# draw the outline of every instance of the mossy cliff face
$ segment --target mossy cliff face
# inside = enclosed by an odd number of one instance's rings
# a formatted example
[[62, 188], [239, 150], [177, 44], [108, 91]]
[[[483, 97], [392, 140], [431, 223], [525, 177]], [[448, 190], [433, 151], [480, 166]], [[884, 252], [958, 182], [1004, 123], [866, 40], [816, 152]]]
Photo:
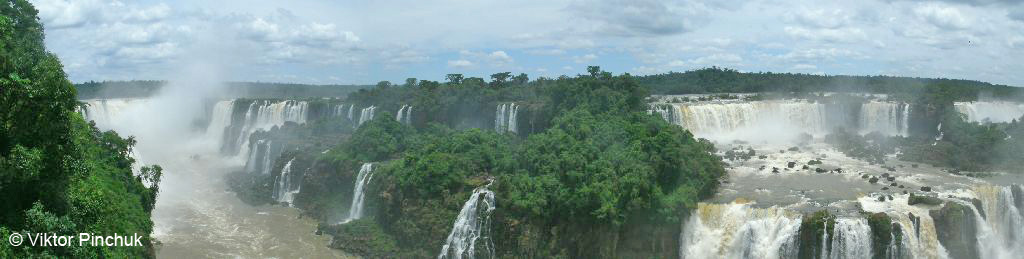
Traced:
[[934, 221], [939, 241], [948, 252], [951, 258], [978, 258], [977, 237], [977, 230], [975, 226], [976, 217], [971, 208], [955, 202], [946, 202], [941, 209], [928, 211]]
[[808, 259], [817, 258], [822, 254], [822, 249], [830, 245], [829, 240], [834, 236], [835, 217], [825, 210], [821, 210], [810, 215], [804, 218], [799, 231], [800, 240], [799, 247], [799, 258], [804, 258]]
[[866, 216], [872, 232], [872, 249], [873, 253], [872, 258], [880, 259], [887, 258], [901, 258], [898, 256], [889, 256], [892, 255], [899, 255], [900, 251], [899, 243], [902, 238], [902, 231], [899, 225], [892, 222], [891, 218], [884, 213], [874, 213]]

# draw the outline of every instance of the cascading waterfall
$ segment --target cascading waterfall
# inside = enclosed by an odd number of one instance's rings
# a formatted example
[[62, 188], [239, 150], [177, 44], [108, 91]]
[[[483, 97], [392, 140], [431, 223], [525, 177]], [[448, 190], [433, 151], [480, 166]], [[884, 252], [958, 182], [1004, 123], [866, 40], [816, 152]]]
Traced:
[[679, 125], [683, 125], [681, 120], [682, 116], [679, 109], [672, 105], [666, 104], [652, 104], [650, 109], [648, 111], [649, 114], [656, 114], [660, 115], [663, 119], [672, 124]]
[[356, 105], [352, 104], [354, 105], [350, 105], [348, 110], [347, 117], [348, 120], [351, 121], [353, 120], [353, 116], [354, 106]]
[[735, 139], [747, 136], [762, 136], [766, 129], [773, 132], [791, 132], [796, 133], [801, 131], [812, 134], [823, 134], [827, 132], [827, 114], [825, 104], [815, 102], [790, 100], [792, 101], [761, 101], [739, 102], [718, 102], [671, 104], [676, 111], [667, 112], [677, 118], [672, 121], [699, 136], [720, 139]]
[[[795, 99], [789, 100], [753, 101], [717, 101], [690, 103], [652, 103], [648, 112], [652, 114], [656, 113], [669, 122], [684, 127], [700, 137], [722, 140], [744, 139], [764, 137], [765, 131], [772, 132], [807, 133], [820, 136], [838, 126], [859, 129], [861, 134], [875, 131], [888, 135], [908, 135], [910, 108], [908, 103], [884, 101], [871, 101], [861, 104], [859, 112], [840, 104], [831, 104]], [[855, 112], [858, 120], [851, 120], [851, 112]]]
[[397, 113], [396, 116], [396, 121], [406, 124], [411, 124], [411, 114], [413, 106], [405, 105], [403, 105]]
[[372, 172], [373, 168], [371, 163], [364, 163], [359, 170], [356, 181], [354, 185], [353, 194], [348, 217], [341, 223], [347, 223], [351, 221], [359, 219], [363, 216], [363, 209], [365, 194], [365, 189], [366, 187], [372, 179]]
[[211, 116], [211, 121], [206, 130], [206, 135], [211, 142], [218, 143], [224, 139], [225, 132], [231, 121], [234, 104], [234, 100], [230, 100], [226, 101], [220, 101], [215, 104]]
[[699, 203], [697, 209], [686, 222], [680, 237], [681, 246], [680, 253], [680, 258], [796, 258], [798, 250], [798, 238], [802, 215], [780, 208], [754, 208], [749, 204], [740, 203], [720, 204]]
[[965, 115], [968, 121], [979, 122], [989, 121], [990, 122], [1009, 122], [1015, 119], [1020, 119], [1024, 112], [1024, 103], [1009, 102], [1001, 101], [978, 101], [974, 102], [955, 102], [954, 107], [957, 111]]
[[972, 203], [966, 202], [961, 204], [972, 208], [976, 222], [978, 234], [978, 250], [980, 258], [992, 258], [996, 259], [1009, 258], [1017, 258], [1024, 253], [1024, 211], [1019, 207], [1010, 187], [1000, 186], [983, 185], [974, 187], [973, 191], [981, 202], [981, 208], [975, 207]]
[[[495, 208], [495, 196], [493, 192], [487, 189], [490, 183], [486, 186], [476, 188], [462, 208], [444, 245], [438, 258], [493, 258], [495, 253], [493, 243], [490, 237], [491, 225], [490, 227], [491, 215]], [[483, 251], [476, 251], [478, 245], [483, 247]], [[478, 254], [478, 252], [482, 252], [485, 254]]]
[[104, 99], [88, 100], [84, 102], [88, 105], [83, 109], [79, 109], [78, 112], [87, 120], [94, 121], [97, 127], [104, 130], [112, 130], [115, 123], [113, 120], [127, 110], [131, 110], [140, 106], [144, 106], [150, 100], [144, 99], [135, 99], [125, 98], [123, 99]]
[[275, 182], [275, 191], [274, 198], [280, 203], [288, 203], [290, 207], [294, 199], [294, 195], [300, 192], [301, 184], [294, 184], [292, 172], [292, 165], [295, 159], [296, 158], [292, 158], [283, 166], [281, 173]]
[[[822, 258], [839, 259], [872, 258], [872, 239], [870, 226], [865, 218], [859, 217], [840, 217], [835, 219], [835, 223], [831, 245], [831, 250]], [[827, 251], [823, 248], [822, 251]]]
[[361, 125], [373, 119], [374, 113], [376, 109], [376, 106], [369, 106], [371, 107], [363, 108], [360, 114], [359, 122], [357, 126]]
[[909, 103], [871, 101], [861, 104], [859, 127], [862, 134], [876, 131], [888, 135], [896, 135], [907, 136], [910, 113]]
[[352, 106], [349, 104], [337, 104], [332, 111], [331, 116], [332, 117], [339, 117], [337, 118], [343, 117], [346, 115], [345, 111], [347, 106]]
[[929, 213], [929, 209], [908, 204], [909, 195], [903, 194], [898, 194], [890, 201], [878, 201], [877, 197], [865, 196], [857, 199], [864, 211], [874, 213], [886, 213], [902, 230], [902, 238], [898, 253], [911, 258], [948, 258], [948, 252], [939, 241], [934, 222]]
[[[239, 151], [245, 151], [244, 147], [248, 147], [249, 135], [258, 130], [267, 130], [275, 126], [280, 126], [287, 122], [306, 123], [308, 102], [303, 101], [275, 101], [259, 100], [251, 102], [246, 111], [243, 121], [239, 122], [239, 133], [232, 142], [234, 146], [226, 149], [228, 154], [232, 154], [236, 151], [238, 156], [245, 157], [246, 153]], [[232, 120], [232, 124], [237, 123]]]
[[517, 120], [518, 106], [514, 103], [509, 103], [507, 104], [501, 104], [497, 106], [495, 120], [495, 131], [501, 133], [511, 132], [515, 133], [518, 129], [517, 126]]
[[269, 174], [273, 166], [274, 159], [279, 151], [280, 148], [271, 140], [263, 139], [259, 139], [255, 144], [250, 147], [251, 151], [249, 152], [245, 167], [247, 172], [254, 173], [258, 172], [259, 173], [265, 175]]

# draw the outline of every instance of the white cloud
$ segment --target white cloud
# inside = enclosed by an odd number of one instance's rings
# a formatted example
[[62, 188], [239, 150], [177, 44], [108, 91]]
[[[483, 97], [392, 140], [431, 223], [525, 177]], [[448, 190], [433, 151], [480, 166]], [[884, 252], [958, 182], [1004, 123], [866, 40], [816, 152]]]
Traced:
[[598, 59], [598, 56], [594, 54], [590, 53], [591, 54], [587, 54], [580, 56], [575, 56], [572, 58], [574, 63], [581, 64], [588, 63], [592, 62], [597, 59]]
[[945, 29], [964, 29], [968, 28], [972, 25], [971, 20], [963, 14], [961, 12], [957, 7], [934, 4], [926, 4], [914, 9], [914, 13], [919, 17], [938, 27]]
[[474, 64], [473, 63], [469, 61], [464, 59], [459, 59], [461, 60], [450, 60], [448, 61], [448, 65], [449, 67], [458, 68], [468, 68], [473, 66]]

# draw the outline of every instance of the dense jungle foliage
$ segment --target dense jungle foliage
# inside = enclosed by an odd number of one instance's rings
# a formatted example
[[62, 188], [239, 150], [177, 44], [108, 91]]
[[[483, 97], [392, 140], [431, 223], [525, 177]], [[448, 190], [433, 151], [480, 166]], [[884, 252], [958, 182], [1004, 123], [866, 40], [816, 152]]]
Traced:
[[[0, 258], [66, 257], [87, 258], [126, 258], [155, 256], [150, 235], [154, 226], [149, 216], [154, 206], [162, 171], [159, 166], [143, 167], [137, 174], [132, 171], [133, 160], [129, 155], [135, 142], [132, 138], [123, 138], [113, 131], [101, 132], [75, 112], [77, 105], [75, 89], [67, 79], [60, 62], [55, 55], [46, 51], [43, 42], [43, 31], [35, 8], [25, 0], [8, 0], [0, 4], [0, 193], [3, 197], [0, 203], [0, 232], [6, 243], [0, 247]], [[78, 246], [77, 233], [91, 233], [95, 235], [141, 235], [143, 239], [141, 247], [106, 247]], [[30, 233], [44, 233], [75, 236], [71, 246], [29, 246]], [[21, 246], [10, 246], [6, 239], [13, 233], [20, 233], [25, 239]]]
[[[326, 149], [287, 151], [277, 161], [274, 172], [260, 184], [249, 184], [241, 193], [266, 193], [268, 182], [279, 173], [284, 160], [310, 160], [301, 191], [293, 202], [307, 214], [325, 222], [323, 230], [341, 240], [365, 240], [357, 242], [334, 242], [332, 246], [366, 256], [435, 257], [459, 211], [474, 189], [487, 185], [496, 194], [497, 206], [493, 216], [495, 227], [491, 238], [500, 256], [570, 257], [617, 256], [671, 256], [677, 252], [679, 228], [663, 228], [666, 224], [675, 226], [698, 201], [713, 193], [725, 171], [710, 142], [695, 139], [690, 133], [647, 112], [646, 91], [629, 74], [616, 76], [592, 66], [586, 75], [529, 81], [525, 75], [495, 74], [490, 82], [449, 74], [449, 82], [409, 80], [404, 86], [382, 82], [372, 89], [360, 90], [346, 98], [357, 107], [378, 107], [375, 117], [362, 125], [336, 117], [356, 130], [337, 146]], [[356, 173], [363, 162], [376, 164], [367, 199], [370, 217], [343, 225], [335, 225], [347, 213]], [[517, 131], [495, 132], [495, 106], [513, 103], [518, 106]], [[407, 125], [395, 120], [394, 112], [404, 105], [413, 106], [412, 119]], [[303, 136], [289, 142], [302, 142]]]

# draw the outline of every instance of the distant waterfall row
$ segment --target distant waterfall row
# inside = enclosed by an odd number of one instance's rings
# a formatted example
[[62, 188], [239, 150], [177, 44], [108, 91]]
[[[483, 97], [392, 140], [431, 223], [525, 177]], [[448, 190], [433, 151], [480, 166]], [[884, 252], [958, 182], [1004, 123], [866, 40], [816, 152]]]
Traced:
[[283, 101], [255, 100], [243, 104], [235, 100], [222, 101], [215, 104], [211, 118], [211, 122], [207, 128], [207, 136], [218, 137], [222, 140], [221, 153], [228, 155], [245, 155], [240, 153], [247, 150], [250, 134], [258, 130], [267, 130], [275, 126], [280, 126], [287, 122], [306, 123], [308, 103], [304, 101], [293, 101], [289, 100]]
[[366, 187], [372, 179], [373, 173], [373, 163], [364, 163], [360, 169], [353, 187], [353, 191], [352, 200], [350, 206], [349, 215], [346, 219], [342, 221], [342, 224], [362, 218], [364, 205]]
[[784, 100], [778, 101], [715, 102], [691, 103], [653, 104], [649, 113], [656, 113], [669, 122], [685, 127], [696, 135], [706, 137], [742, 138], [746, 135], [759, 135], [766, 131], [783, 132], [801, 132], [814, 135], [827, 133], [835, 127], [843, 126], [857, 129], [861, 134], [876, 131], [889, 135], [906, 135], [909, 125], [910, 109], [908, 103], [870, 101], [861, 104], [857, 113], [858, 120], [854, 121], [849, 118], [851, 113], [848, 109], [842, 106], [802, 100]]
[[495, 254], [493, 242], [490, 235], [491, 229], [491, 215], [495, 209], [495, 196], [493, 192], [487, 189], [489, 185], [476, 188], [461, 210], [446, 240], [438, 257], [439, 259], [448, 258], [493, 258]]
[[513, 132], [514, 133], [518, 132], [517, 123], [517, 115], [519, 106], [514, 103], [508, 103], [506, 104], [501, 104], [497, 106], [495, 118], [495, 131], [499, 133]]
[[981, 122], [1009, 122], [1015, 119], [1020, 120], [1024, 113], [1024, 103], [994, 101], [992, 102], [958, 102], [954, 103], [954, 108], [959, 112], [965, 115], [968, 121]]
[[[820, 232], [802, 233], [801, 228], [806, 227], [802, 214], [783, 208], [757, 208], [744, 203], [714, 204], [701, 203], [685, 223], [680, 238], [680, 258], [794, 258], [804, 256], [835, 259], [862, 258], [1018, 258], [1024, 251], [1024, 193], [1020, 185], [1008, 186], [981, 185], [968, 189], [939, 194], [942, 205], [909, 205], [909, 195], [895, 195], [891, 200], [879, 201], [878, 197], [866, 196], [858, 199], [859, 207], [866, 213], [882, 213], [892, 221], [891, 226], [883, 224], [888, 237], [877, 241], [872, 225], [860, 212], [847, 216], [835, 216], [818, 228]], [[808, 237], [821, 241], [812, 245], [800, 243]]]

